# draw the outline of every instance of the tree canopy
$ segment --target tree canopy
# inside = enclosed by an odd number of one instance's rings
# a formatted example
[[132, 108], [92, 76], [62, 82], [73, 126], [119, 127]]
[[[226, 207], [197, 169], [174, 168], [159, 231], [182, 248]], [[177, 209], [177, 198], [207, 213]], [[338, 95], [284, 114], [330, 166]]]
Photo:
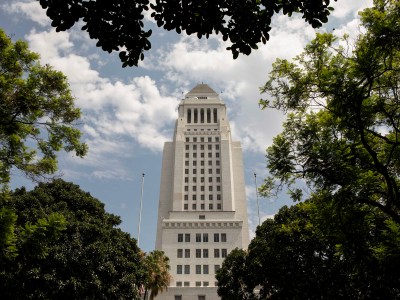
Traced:
[[25, 173], [30, 179], [53, 173], [57, 170], [57, 163], [56, 152], [61, 150], [74, 151], [77, 156], [81, 157], [86, 154], [87, 146], [80, 140], [81, 134], [76, 124], [80, 117], [80, 110], [74, 106], [74, 99], [72, 95], [65, 75], [48, 65], [42, 66], [39, 62], [39, 56], [28, 49], [27, 43], [20, 41], [13, 42], [1, 28], [0, 31], [0, 184], [7, 184], [10, 179], [10, 170], [14, 167]]
[[272, 220], [268, 220], [259, 226], [247, 252], [234, 252], [225, 260], [222, 268], [218, 273], [218, 292], [222, 299], [400, 299], [400, 193], [399, 189], [400, 151], [399, 113], [400, 109], [400, 1], [374, 0], [374, 6], [363, 11], [360, 16], [364, 31], [354, 42], [347, 36], [340, 40], [331, 34], [319, 34], [293, 61], [278, 59], [274, 64], [268, 81], [261, 90], [268, 95], [260, 103], [264, 109], [278, 108], [288, 114], [282, 133], [275, 137], [272, 145], [267, 150], [267, 163], [271, 176], [266, 179], [259, 191], [265, 196], [271, 196], [287, 187], [293, 200], [301, 202], [289, 208], [283, 207]]
[[126, 0], [112, 1], [97, 0], [93, 1], [75, 0], [38, 0], [52, 21], [52, 25], [58, 31], [64, 31], [72, 27], [79, 21], [83, 22], [82, 30], [89, 32], [90, 38], [97, 40], [97, 46], [108, 52], [119, 51], [119, 57], [123, 63], [123, 67], [137, 65], [139, 60], [144, 60], [144, 51], [151, 49], [150, 37], [153, 31], [145, 29], [145, 15], [151, 8], [151, 16], [158, 26], [170, 31], [174, 30], [178, 33], [195, 34], [199, 37], [220, 34], [224, 40], [229, 40], [232, 44], [226, 49], [231, 51], [235, 59], [240, 53], [249, 55], [253, 49], [257, 49], [259, 43], [266, 43], [271, 29], [271, 20], [274, 14], [281, 12], [290, 16], [294, 13], [300, 13], [305, 21], [315, 27], [319, 27], [326, 22], [331, 11], [330, 0], [298, 0], [294, 1], [272, 0], [255, 0], [241, 1], [223, 0], [201, 1], [163, 0], [151, 1], [147, 0], [133, 1]]
[[105, 212], [103, 204], [88, 193], [84, 192], [76, 185], [59, 179], [49, 183], [41, 183], [33, 190], [28, 192], [23, 188], [13, 191], [7, 204], [18, 216], [15, 225], [17, 257], [0, 256], [0, 287], [3, 299], [138, 299], [139, 287], [144, 284], [146, 273], [143, 261], [143, 254], [137, 246], [136, 241], [116, 227], [121, 223], [119, 217]]
[[278, 60], [274, 63], [269, 80], [261, 90], [271, 98], [259, 101], [264, 108], [276, 107], [288, 113], [283, 132], [274, 139], [273, 144], [267, 151], [268, 167], [272, 176], [266, 180], [261, 190], [267, 196], [272, 191], [285, 185], [291, 189], [293, 198], [299, 201], [302, 197], [302, 190], [290, 188], [299, 180], [305, 183], [312, 193], [327, 192], [339, 201], [346, 201], [376, 207], [395, 221], [400, 224], [400, 130], [399, 126], [400, 114], [399, 88], [400, 82], [400, 5], [398, 1], [390, 1], [376, 0], [373, 8], [368, 8], [361, 13], [361, 20], [366, 32], [360, 35], [353, 43], [345, 36], [341, 46], [333, 34], [319, 34], [294, 61]]
[[148, 291], [150, 294], [149, 299], [152, 300], [160, 293], [167, 289], [169, 285], [172, 278], [170, 271], [169, 259], [163, 251], [155, 250], [146, 255], [144, 262], [146, 269], [146, 278], [144, 287], [145, 289], [145, 295], [144, 299], [148, 299], [146, 298]]

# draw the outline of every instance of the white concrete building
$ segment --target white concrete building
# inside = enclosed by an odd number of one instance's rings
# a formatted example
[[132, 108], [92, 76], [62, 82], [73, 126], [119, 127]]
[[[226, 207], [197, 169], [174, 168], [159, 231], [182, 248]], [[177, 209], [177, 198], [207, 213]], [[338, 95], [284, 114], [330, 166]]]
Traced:
[[160, 294], [156, 299], [175, 300], [218, 300], [215, 274], [229, 252], [235, 248], [247, 248], [249, 241], [249, 234], [241, 142], [232, 141], [225, 105], [214, 90], [205, 84], [199, 84], [189, 92], [181, 102], [178, 110], [179, 114], [176, 125], [173, 141], [164, 144], [159, 204], [156, 249], [161, 250], [169, 257], [173, 279], [167, 292]]

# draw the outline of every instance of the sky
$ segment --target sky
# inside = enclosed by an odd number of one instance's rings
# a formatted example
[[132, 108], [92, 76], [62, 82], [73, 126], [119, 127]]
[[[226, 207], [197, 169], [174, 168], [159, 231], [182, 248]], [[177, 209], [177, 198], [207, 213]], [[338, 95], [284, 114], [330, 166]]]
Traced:
[[[280, 131], [285, 117], [281, 112], [271, 109], [261, 110], [257, 104], [261, 96], [259, 89], [267, 80], [274, 61], [278, 58], [290, 59], [301, 53], [303, 49], [315, 36], [316, 32], [333, 32], [340, 37], [345, 33], [355, 37], [360, 31], [358, 11], [372, 5], [372, 0], [339, 0], [331, 5], [336, 8], [322, 28], [315, 30], [296, 14], [291, 17], [280, 15], [274, 16], [269, 41], [247, 56], [241, 55], [235, 61], [226, 49], [230, 44], [218, 36], [200, 40], [195, 36], [180, 35], [158, 28], [148, 14], [145, 19], [146, 28], [154, 30], [151, 39], [152, 47], [138, 67], [123, 68], [116, 52], [109, 54], [96, 47], [96, 41], [89, 38], [88, 34], [80, 29], [82, 24], [78, 24], [65, 32], [57, 32], [50, 26], [51, 22], [37, 1], [27, 0], [2, 0], [0, 4], [0, 25], [14, 41], [20, 39], [27, 41], [31, 50], [40, 54], [41, 64], [49, 64], [67, 76], [77, 106], [81, 108], [83, 116], [80, 128], [83, 133], [83, 140], [89, 145], [89, 153], [82, 159], [67, 153], [59, 152], [59, 170], [57, 174], [67, 181], [73, 182], [104, 203], [106, 211], [120, 216], [122, 221], [120, 227], [134, 238], [138, 237], [140, 198], [143, 203], [139, 246], [146, 252], [153, 250], [155, 245], [157, 215], [163, 144], [172, 139], [179, 101], [198, 83], [206, 83], [218, 93], [227, 106], [233, 138], [242, 142], [243, 151], [250, 232], [252, 238], [258, 223], [256, 188], [268, 174], [266, 167], [265, 150]], [[283, 205], [293, 205], [286, 193], [273, 198], [259, 198], [260, 221], [273, 216]], [[12, 175], [12, 188], [24, 186], [31, 190], [35, 184], [27, 180], [15, 169]], [[140, 192], [143, 183], [143, 198]]]

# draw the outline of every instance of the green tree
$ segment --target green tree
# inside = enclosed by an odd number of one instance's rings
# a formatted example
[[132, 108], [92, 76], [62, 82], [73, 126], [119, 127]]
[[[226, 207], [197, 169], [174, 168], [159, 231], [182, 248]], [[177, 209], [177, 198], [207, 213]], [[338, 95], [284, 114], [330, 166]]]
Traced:
[[[18, 256], [12, 258], [2, 257], [0, 261], [0, 287], [3, 299], [139, 299], [139, 287], [143, 285], [146, 274], [140, 250], [137, 246], [136, 241], [116, 227], [121, 223], [119, 217], [105, 212], [103, 204], [88, 193], [81, 190], [77, 185], [59, 180], [55, 180], [50, 183], [41, 183], [32, 191], [28, 192], [23, 188], [15, 190], [11, 195], [9, 206], [18, 216], [16, 223], [17, 246]], [[59, 221], [64, 219], [63, 229], [60, 230]]]
[[294, 200], [302, 199], [302, 190], [292, 188], [299, 180], [304, 183], [315, 193], [328, 193], [339, 202], [344, 201], [366, 205], [379, 209], [400, 225], [400, 192], [399, 188], [400, 154], [400, 96], [399, 92], [400, 78], [400, 1], [375, 0], [373, 8], [367, 9], [361, 13], [362, 24], [366, 30], [354, 43], [354, 48], [350, 48], [351, 42], [345, 35], [344, 40], [348, 46], [340, 46], [333, 34], [319, 34], [294, 61], [278, 60], [274, 63], [270, 78], [262, 89], [272, 99], [260, 100], [261, 105], [265, 108], [272, 107], [289, 112], [283, 132], [274, 139], [273, 144], [267, 151], [268, 167], [272, 176], [266, 180], [260, 191], [268, 196], [273, 190], [288, 186]]
[[20, 41], [13, 42], [1, 28], [0, 31], [0, 185], [7, 184], [10, 179], [10, 171], [13, 167], [22, 171], [30, 178], [36, 178], [54, 173], [57, 169], [56, 152], [61, 150], [74, 151], [76, 155], [80, 157], [84, 156], [88, 147], [80, 141], [81, 133], [75, 126], [80, 117], [80, 110], [74, 106], [74, 99], [71, 94], [66, 77], [60, 72], [53, 70], [49, 65], [41, 66], [38, 61], [39, 56], [28, 49], [27, 43]]
[[70, 28], [79, 21], [83, 22], [82, 30], [86, 30], [89, 34], [90, 38], [98, 40], [96, 45], [109, 52], [118, 51], [123, 67], [137, 65], [139, 59], [144, 60], [144, 51], [151, 49], [150, 37], [153, 31], [145, 29], [144, 16], [145, 12], [152, 8], [151, 15], [158, 27], [162, 27], [166, 30], [174, 30], [178, 33], [195, 34], [200, 38], [204, 35], [207, 39], [211, 34], [220, 34], [224, 40], [230, 40], [231, 44], [227, 49], [231, 51], [235, 59], [240, 53], [249, 55], [253, 49], [257, 49], [260, 42], [265, 44], [269, 37], [269, 33], [271, 29], [271, 20], [274, 14], [282, 12], [290, 16], [295, 12], [300, 13], [305, 20], [314, 27], [319, 27], [326, 22], [332, 8], [329, 5], [331, 0], [298, 0], [294, 1], [268, 0], [235, 1], [229, 0], [197, 1], [168, 0], [158, 0], [150, 2], [149, 0], [132, 1], [126, 0], [112, 1], [56, 0], [38, 0], [48, 15], [57, 31], [64, 31]]
[[145, 300], [149, 291], [150, 293], [150, 300], [152, 300], [160, 293], [167, 289], [170, 283], [171, 279], [169, 260], [169, 258], [165, 255], [163, 251], [155, 250], [146, 255], [144, 262], [147, 275], [145, 283]]

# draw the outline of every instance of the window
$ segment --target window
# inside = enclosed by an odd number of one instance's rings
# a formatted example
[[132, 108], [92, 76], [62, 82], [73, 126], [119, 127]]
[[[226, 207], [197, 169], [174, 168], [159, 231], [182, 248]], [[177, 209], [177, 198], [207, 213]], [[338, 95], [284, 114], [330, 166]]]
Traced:
[[189, 145], [185, 145], [185, 149], [188, 150], [189, 150]]
[[197, 145], [193, 145], [193, 150], [197, 150]]
[[189, 153], [187, 153], [189, 152], [185, 153], [185, 158], [189, 158]]
[[196, 265], [196, 274], [201, 274], [201, 265]]
[[184, 210], [188, 210], [188, 204], [184, 204]]
[[185, 234], [185, 242], [190, 242], [190, 234]]
[[204, 174], [204, 169], [201, 169], [201, 174]]
[[204, 137], [201, 137], [200, 140], [202, 142], [204, 142]]
[[208, 150], [212, 150], [212, 145], [210, 145], [212, 144], [208, 145]]
[[221, 200], [221, 195], [219, 194], [217, 194], [217, 200]]
[[202, 158], [204, 158], [204, 153], [201, 153], [200, 156]]
[[197, 169], [193, 169], [193, 173], [192, 171], [193, 174], [197, 174]]
[[190, 249], [185, 249], [185, 258], [190, 258]]
[[188, 191], [188, 186], [185, 186], [184, 189], [186, 191]]
[[183, 256], [183, 249], [177, 249], [177, 256], [178, 258], [182, 258]]
[[192, 190], [195, 191], [196, 191], [196, 186], [192, 186]]
[[219, 142], [219, 137], [215, 137], [215, 141], [218, 142]]
[[203, 150], [204, 150], [204, 145], [202, 145], [204, 144], [200, 145], [200, 149]]
[[175, 284], [179, 287], [183, 286], [182, 285], [182, 282], [180, 281], [179, 281]]
[[210, 166], [212, 166], [212, 161], [210, 159], [208, 162], [209, 167]]
[[227, 257], [227, 249], [221, 249], [221, 257], [223, 258]]
[[190, 265], [185, 265], [184, 268], [184, 274], [190, 274]]
[[183, 242], [183, 234], [178, 234], [178, 242]]
[[216, 158], [219, 158], [220, 156], [218, 151], [216, 154]]
[[211, 202], [209, 205], [209, 210], [213, 210], [213, 204]]
[[185, 141], [186, 139], [186, 142], [189, 142], [189, 137], [186, 137]]
[[214, 242], [219, 242], [219, 234], [218, 233], [214, 233]]
[[218, 150], [219, 150], [219, 145], [217, 145], [219, 144], [215, 145], [215, 149]]
[[192, 195], [192, 200], [197, 200], [197, 199], [196, 195]]
[[220, 161], [218, 159], [216, 162], [217, 167], [218, 166], [220, 165]]
[[201, 210], [205, 210], [205, 204], [201, 204]]
[[202, 177], [200, 178], [202, 183], [206, 180], [204, 179], [206, 178]]
[[188, 194], [184, 195], [184, 200], [188, 200], [188, 195], [186, 195]]
[[208, 169], [208, 174], [212, 174], [212, 169]]
[[209, 195], [209, 200], [213, 200], [213, 195]]
[[205, 187], [203, 186], [201, 186], [201, 191], [204, 191], [205, 189]]
[[216, 177], [216, 180], [218, 183], [222, 181], [221, 180], [220, 177]]
[[214, 258], [219, 258], [220, 257], [220, 253], [219, 249], [214, 249]]
[[201, 286], [201, 282], [197, 281], [196, 281], [195, 285], [196, 287], [200, 287]]
[[209, 249], [203, 249], [203, 258], [208, 258], [208, 252], [209, 254], [208, 250]]
[[195, 137], [193, 137], [193, 142], [197, 142], [197, 138]]
[[203, 233], [203, 242], [208, 242], [208, 233]]
[[[202, 295], [198, 295], [198, 300], [206, 300], [206, 296]], [[204, 286], [204, 283], [203, 284]]]
[[197, 153], [193, 153], [193, 158], [197, 158]]
[[216, 170], [216, 174], [220, 174], [220, 169], [218, 167]]
[[201, 242], [201, 233], [196, 233], [196, 242]]
[[189, 179], [188, 177], [185, 177], [185, 183], [188, 183]]
[[[175, 295], [174, 298], [174, 300], [182, 300], [182, 296], [180, 295]], [[190, 122], [189, 121], [189, 123], [190, 123]]]
[[209, 266], [207, 265], [203, 265], [203, 274], [209, 274]]
[[189, 166], [189, 161], [185, 161], [185, 166]]
[[221, 242], [227, 242], [227, 238], [226, 233], [221, 233]]
[[217, 205], [217, 210], [222, 210], [222, 206], [219, 202]]
[[206, 219], [205, 218], [205, 215], [199, 215], [199, 219], [202, 220]]
[[189, 287], [190, 286], [190, 282], [185, 281], [184, 284], [185, 287]]
[[185, 169], [185, 174], [189, 174], [189, 169]]
[[212, 138], [210, 137], [208, 137], [208, 142], [212, 142]]
[[192, 162], [193, 166], [197, 166], [197, 161], [194, 161]]
[[209, 177], [208, 180], [209, 183], [212, 183], [212, 177]]
[[217, 191], [221, 191], [221, 186], [217, 185], [219, 186], [216, 187]]
[[201, 200], [205, 200], [205, 195], [203, 193], [201, 196]]
[[201, 258], [201, 249], [196, 249], [196, 258]]
[[209, 186], [209, 191], [213, 191], [213, 186]]
[[182, 274], [182, 265], [177, 265], [177, 274]]
[[218, 273], [216, 272], [220, 269], [220, 265], [214, 265], [214, 273]]
[[197, 182], [197, 178], [195, 177], [193, 177], [192, 180], [195, 184]]
[[204, 161], [202, 159], [201, 163], [201, 166], [204, 166]]
[[212, 157], [212, 153], [210, 151], [208, 154], [209, 159], [210, 158]]

